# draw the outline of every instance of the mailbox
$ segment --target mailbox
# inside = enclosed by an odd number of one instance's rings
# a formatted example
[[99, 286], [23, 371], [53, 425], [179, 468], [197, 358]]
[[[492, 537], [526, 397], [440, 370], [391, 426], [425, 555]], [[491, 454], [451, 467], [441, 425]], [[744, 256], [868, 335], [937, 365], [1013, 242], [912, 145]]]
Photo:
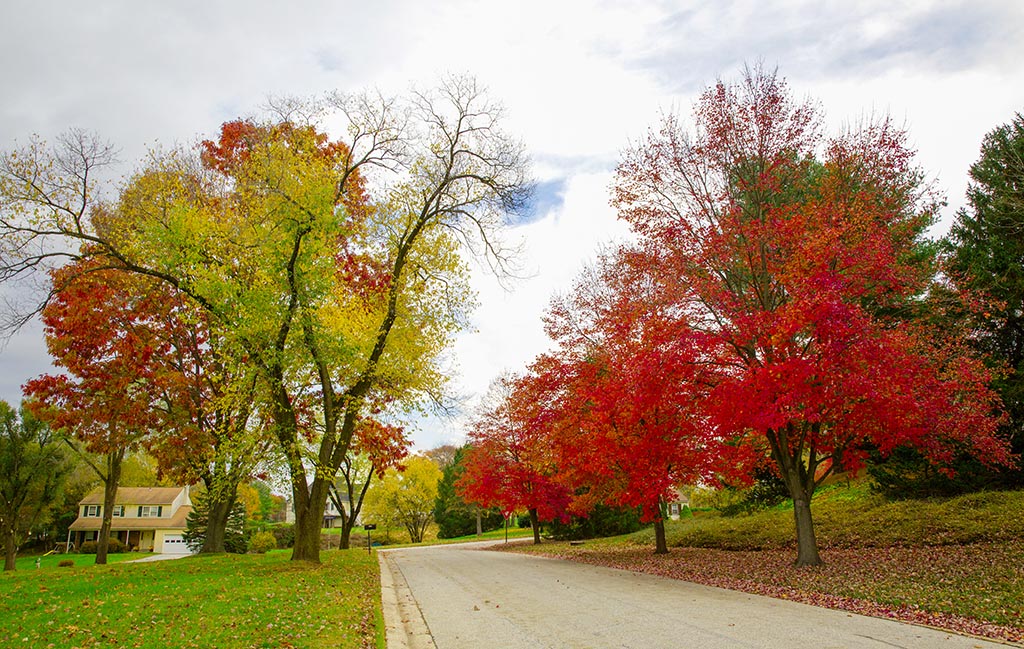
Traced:
[[376, 528], [376, 524], [366, 524], [363, 526], [365, 530], [369, 531], [371, 530], [375, 530]]

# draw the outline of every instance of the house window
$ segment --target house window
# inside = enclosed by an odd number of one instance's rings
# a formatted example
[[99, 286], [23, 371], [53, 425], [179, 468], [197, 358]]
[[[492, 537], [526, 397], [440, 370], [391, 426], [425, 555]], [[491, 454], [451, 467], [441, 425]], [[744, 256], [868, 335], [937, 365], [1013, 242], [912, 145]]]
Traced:
[[88, 505], [84, 506], [84, 510], [83, 517], [99, 517], [100, 513], [100, 505]]
[[162, 506], [138, 506], [138, 517], [162, 517]]
[[124, 517], [124, 505], [115, 505], [112, 509], [112, 517]]

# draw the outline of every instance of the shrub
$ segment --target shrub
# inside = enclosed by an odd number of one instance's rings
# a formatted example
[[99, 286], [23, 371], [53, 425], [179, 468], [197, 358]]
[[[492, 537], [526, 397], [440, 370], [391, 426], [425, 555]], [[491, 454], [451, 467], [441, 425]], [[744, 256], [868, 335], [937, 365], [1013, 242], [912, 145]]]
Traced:
[[[115, 538], [110, 538], [108, 541], [108, 554], [122, 553], [126, 551], [126, 545]], [[79, 551], [80, 554], [97, 554], [97, 541], [87, 541], [81, 544]]]
[[574, 516], [567, 525], [556, 520], [546, 524], [553, 538], [563, 540], [572, 540], [613, 536], [635, 532], [641, 528], [639, 509], [623, 508], [613, 508], [602, 505], [597, 505], [587, 518], [583, 518]]
[[75, 565], [73, 560], [69, 559], [64, 559], [60, 561], [59, 560], [58, 567], [72, 567]]
[[254, 553], [263, 554], [277, 547], [277, 542], [273, 533], [265, 531], [254, 534], [249, 544], [250, 551]]
[[294, 525], [286, 523], [284, 524], [278, 524], [273, 526], [269, 530], [273, 535], [276, 541], [276, 547], [282, 549], [291, 548], [294, 544]]

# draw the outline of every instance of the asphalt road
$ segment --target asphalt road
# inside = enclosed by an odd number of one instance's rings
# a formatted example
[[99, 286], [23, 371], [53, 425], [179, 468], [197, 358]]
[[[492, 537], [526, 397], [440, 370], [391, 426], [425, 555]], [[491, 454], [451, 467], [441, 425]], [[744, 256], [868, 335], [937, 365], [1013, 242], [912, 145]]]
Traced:
[[380, 553], [388, 649], [456, 649], [482, 647], [506, 649], [568, 648], [707, 649], [855, 649], [986, 649], [1006, 646], [927, 628], [662, 578], [552, 559], [452, 545], [391, 550]]

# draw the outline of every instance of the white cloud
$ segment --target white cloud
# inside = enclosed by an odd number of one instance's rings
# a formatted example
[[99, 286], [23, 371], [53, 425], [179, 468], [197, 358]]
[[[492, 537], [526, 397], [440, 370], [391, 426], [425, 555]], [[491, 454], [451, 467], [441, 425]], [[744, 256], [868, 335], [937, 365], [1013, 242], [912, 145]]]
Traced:
[[[94, 129], [122, 148], [126, 172], [154, 141], [171, 144], [214, 133], [225, 119], [256, 112], [268, 94], [310, 95], [334, 88], [351, 89], [374, 85], [396, 93], [412, 82], [427, 86], [447, 71], [472, 73], [508, 107], [508, 127], [522, 138], [535, 160], [538, 180], [565, 182], [564, 202], [545, 217], [515, 229], [527, 243], [526, 267], [537, 272], [508, 295], [480, 272], [474, 280], [482, 302], [474, 317], [479, 332], [461, 335], [454, 351], [462, 368], [461, 391], [479, 394], [502, 368], [519, 369], [547, 344], [538, 318], [554, 290], [565, 290], [599, 243], [623, 232], [607, 203], [607, 183], [620, 149], [655, 123], [660, 110], [678, 107], [685, 114], [696, 92], [719, 76], [734, 76], [743, 62], [762, 60], [788, 77], [795, 94], [817, 97], [835, 125], [878, 109], [906, 122], [925, 169], [946, 189], [952, 206], [961, 205], [967, 169], [976, 157], [982, 135], [1024, 107], [1024, 23], [1020, 3], [1010, 0], [970, 2], [761, 2], [680, 3], [667, 1], [527, 0], [518, 3], [382, 1], [363, 3], [305, 0], [284, 4], [267, 0], [187, 1], [157, 4], [120, 0], [98, 3], [9, 0], [0, 6], [4, 101], [0, 103], [0, 149], [39, 133], [50, 139], [71, 125]], [[49, 368], [37, 330], [28, 330], [0, 352], [0, 398], [18, 401], [17, 385]], [[441, 433], [424, 432], [420, 445], [431, 446]]]

